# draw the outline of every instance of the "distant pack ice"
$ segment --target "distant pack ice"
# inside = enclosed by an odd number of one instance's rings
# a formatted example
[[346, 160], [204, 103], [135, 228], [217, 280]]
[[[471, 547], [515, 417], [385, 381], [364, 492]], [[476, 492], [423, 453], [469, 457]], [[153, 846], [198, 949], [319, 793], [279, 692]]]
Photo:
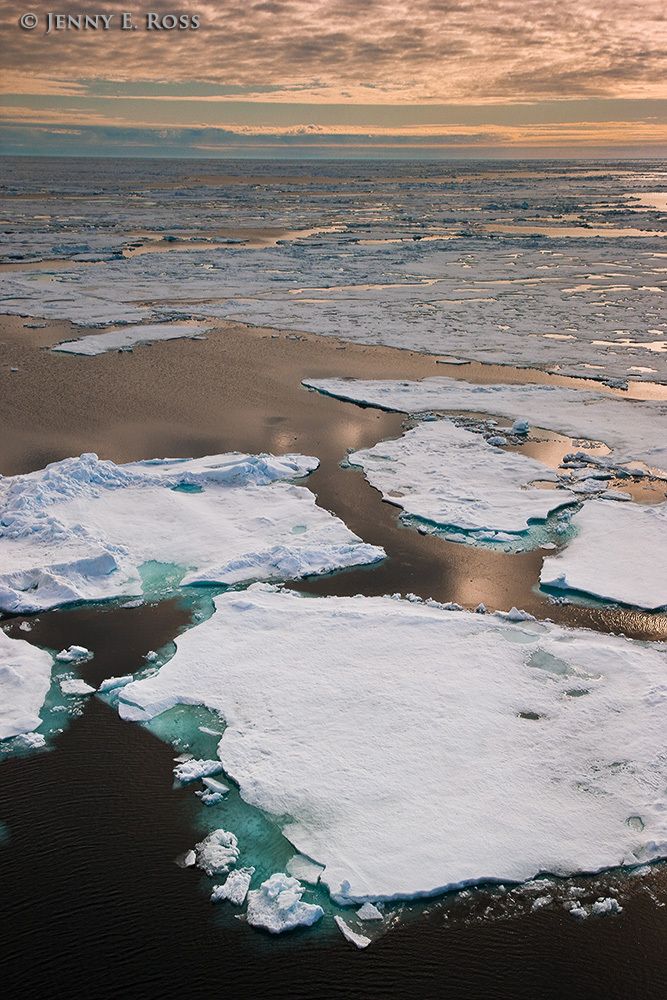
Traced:
[[325, 866], [321, 879], [339, 902], [415, 897], [485, 880], [522, 881], [541, 873], [585, 872], [667, 856], [667, 758], [664, 751], [667, 716], [666, 654], [662, 646], [532, 621], [513, 622], [499, 615], [479, 615], [396, 598], [311, 598], [258, 583], [242, 594], [228, 592], [217, 598], [211, 619], [176, 638], [176, 655], [156, 675], [131, 684], [121, 692], [119, 710], [124, 719], [147, 720], [179, 703], [203, 704], [227, 720], [217, 753], [246, 801], [279, 818], [289, 816], [283, 831], [299, 852]]
[[306, 475], [318, 466], [317, 459], [301, 455], [270, 456], [233, 453], [197, 459], [159, 459], [119, 465], [90, 454], [57, 462], [35, 473], [0, 479], [0, 611], [33, 612], [79, 601], [95, 601], [142, 594], [141, 566], [150, 562], [176, 565], [183, 570], [182, 584], [211, 583], [231, 584], [256, 579], [289, 579], [375, 561], [384, 555], [383, 550], [361, 542], [340, 520], [316, 505], [313, 493], [288, 481]]

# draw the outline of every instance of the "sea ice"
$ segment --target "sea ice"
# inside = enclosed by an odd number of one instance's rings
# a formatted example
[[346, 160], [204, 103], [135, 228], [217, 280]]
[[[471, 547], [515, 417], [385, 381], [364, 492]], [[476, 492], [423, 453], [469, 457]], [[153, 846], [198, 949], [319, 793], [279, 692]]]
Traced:
[[96, 689], [79, 678], [64, 678], [59, 681], [59, 685], [63, 694], [70, 695], [87, 695], [93, 693]]
[[542, 567], [540, 581], [542, 585], [565, 590], [579, 591], [606, 600], [651, 610], [667, 607], [667, 503], [654, 506], [610, 503], [603, 500], [591, 500], [573, 516], [572, 522], [578, 533], [562, 551], [546, 558]]
[[223, 884], [214, 886], [211, 895], [211, 902], [217, 902], [228, 901], [237, 906], [241, 906], [246, 898], [252, 877], [255, 871], [255, 867], [245, 867], [230, 872]]
[[363, 921], [383, 921], [384, 917], [381, 911], [372, 902], [366, 901], [357, 911], [357, 918]]
[[196, 845], [197, 865], [209, 875], [223, 874], [235, 865], [239, 855], [238, 840], [234, 834], [222, 829], [218, 829], [213, 831], [202, 841]]
[[318, 883], [323, 870], [323, 866], [300, 854], [295, 854], [288, 861], [286, 867], [287, 872], [299, 880], [313, 885]]
[[382, 559], [384, 550], [363, 543], [340, 520], [317, 505], [310, 490], [282, 481], [304, 476], [317, 467], [317, 459], [300, 455], [273, 456], [234, 453], [191, 460], [165, 459], [118, 465], [89, 454], [51, 464], [38, 472], [0, 479], [0, 611], [32, 612], [82, 600], [97, 600], [142, 594], [140, 567], [148, 561], [184, 567], [183, 584], [210, 582], [229, 584], [256, 579], [278, 578], [289, 579]]
[[[291, 817], [282, 830], [298, 851], [326, 866], [321, 878], [338, 901], [346, 903], [427, 895], [485, 880], [523, 881], [543, 872], [562, 874], [642, 862], [667, 855], [667, 759], [664, 753], [667, 707], [664, 647], [535, 621], [512, 622], [495, 614], [480, 615], [396, 598], [312, 598], [258, 583], [241, 595], [229, 591], [216, 598], [213, 617], [176, 638], [176, 654], [156, 675], [133, 683], [121, 692], [120, 715], [136, 721], [147, 720], [177, 704], [202, 704], [227, 720], [217, 754], [246, 801], [277, 817]], [[642, 817], [642, 830], [626, 823], [634, 815]]]
[[591, 906], [591, 913], [595, 916], [608, 915], [614, 913], [618, 913], [622, 912], [622, 908], [617, 899], [610, 897], [597, 899]]
[[128, 675], [114, 676], [104, 679], [98, 687], [98, 693], [105, 693], [119, 689], [131, 683], [134, 679], [132, 674], [126, 674]]
[[0, 628], [0, 740], [23, 734], [29, 734], [42, 723], [39, 714], [49, 689], [51, 680], [52, 658], [50, 654], [21, 639], [12, 639]]
[[68, 649], [64, 649], [59, 652], [56, 657], [57, 661], [66, 663], [75, 662], [82, 662], [90, 659], [94, 656], [91, 651], [84, 647], [76, 645], [71, 645]]
[[615, 462], [641, 461], [667, 471], [667, 403], [614, 398], [600, 393], [539, 384], [475, 384], [443, 377], [433, 377], [418, 381], [331, 379], [304, 379], [304, 385], [335, 397], [392, 411], [419, 413], [431, 411], [469, 412], [496, 415], [514, 421], [520, 414], [534, 426], [552, 430], [577, 438], [581, 437], [603, 442], [613, 451], [609, 458]]
[[180, 783], [185, 784], [220, 773], [223, 769], [221, 762], [218, 760], [206, 760], [188, 759], [177, 764], [174, 770], [174, 776]]
[[366, 948], [371, 943], [371, 939], [352, 930], [345, 920], [341, 917], [335, 914], [334, 920], [345, 939], [360, 949]]
[[137, 344], [163, 340], [193, 338], [207, 331], [210, 327], [200, 324], [177, 324], [156, 323], [150, 324], [129, 326], [90, 335], [71, 341], [61, 343], [54, 346], [53, 351], [82, 355], [92, 356], [115, 350], [127, 349]]
[[266, 929], [272, 933], [281, 933], [302, 926], [310, 926], [322, 917], [324, 911], [319, 905], [302, 902], [301, 897], [305, 889], [298, 880], [283, 873], [275, 873], [262, 883], [259, 889], [248, 892], [247, 920], [249, 924]]
[[517, 453], [509, 453], [488, 444], [482, 436], [457, 426], [448, 419], [434, 421], [421, 423], [398, 439], [381, 442], [374, 447], [349, 454], [349, 463], [361, 466], [368, 481], [382, 493], [384, 500], [402, 508], [406, 513], [443, 527], [454, 527], [471, 532], [497, 532], [517, 534], [526, 532], [531, 522], [545, 520], [551, 512], [574, 502], [573, 494], [561, 489], [526, 488], [534, 480], [557, 480], [551, 469], [538, 461]]

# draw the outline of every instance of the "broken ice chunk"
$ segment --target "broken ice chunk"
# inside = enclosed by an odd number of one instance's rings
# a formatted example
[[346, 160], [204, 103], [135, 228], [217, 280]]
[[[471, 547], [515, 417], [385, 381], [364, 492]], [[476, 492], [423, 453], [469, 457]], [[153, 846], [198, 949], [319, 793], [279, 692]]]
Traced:
[[239, 855], [238, 840], [234, 834], [222, 829], [213, 831], [202, 841], [196, 845], [197, 865], [209, 875], [223, 874], [235, 865]]
[[93, 654], [91, 651], [84, 647], [76, 645], [71, 645], [68, 649], [64, 649], [59, 652], [56, 657], [57, 661], [66, 663], [84, 661], [93, 658]]
[[255, 871], [255, 867], [246, 867], [231, 871], [224, 883], [225, 884], [214, 886], [211, 894], [211, 902], [219, 902], [227, 900], [233, 904], [238, 906], [242, 905], [246, 898], [252, 877]]
[[385, 918], [382, 913], [375, 904], [367, 901], [357, 911], [357, 917], [363, 921], [381, 921]]
[[352, 930], [342, 917], [336, 915], [334, 918], [335, 922], [346, 940], [353, 944], [360, 949], [368, 947], [371, 943], [371, 939]]
[[322, 906], [302, 902], [301, 897], [305, 888], [298, 880], [283, 873], [275, 873], [262, 883], [259, 889], [250, 891], [248, 895], [247, 920], [249, 924], [266, 929], [271, 933], [281, 933], [302, 926], [310, 926], [323, 916]]
[[217, 774], [223, 770], [222, 763], [218, 760], [211, 760], [189, 759], [177, 764], [174, 768], [174, 775], [176, 779], [183, 784], [185, 784]]
[[87, 695], [93, 693], [96, 689], [79, 678], [64, 678], [59, 681], [60, 688], [64, 695]]

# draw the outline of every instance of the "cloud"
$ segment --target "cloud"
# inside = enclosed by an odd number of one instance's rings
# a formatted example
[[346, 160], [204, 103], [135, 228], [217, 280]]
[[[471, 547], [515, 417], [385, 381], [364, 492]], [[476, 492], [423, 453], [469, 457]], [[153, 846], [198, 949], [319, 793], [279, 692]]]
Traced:
[[[179, 1], [179, 12], [200, 14], [202, 26], [198, 31], [66, 32], [45, 36], [39, 27], [30, 33], [19, 30], [14, 0], [0, 0], [4, 69], [17, 93], [74, 93], [80, 80], [165, 82], [172, 85], [197, 81], [232, 89], [276, 101], [293, 99], [295, 86], [309, 102], [369, 101], [392, 103], [515, 101], [598, 96], [644, 98], [660, 96], [665, 78], [666, 22], [660, 0], [487, 0], [269, 0]], [[127, 7], [126, 0], [109, 0], [104, 10], [119, 14]], [[157, 13], [172, 11], [169, 0], [156, 0], [150, 8]], [[50, 7], [43, 1], [29, 8], [42, 16]]]

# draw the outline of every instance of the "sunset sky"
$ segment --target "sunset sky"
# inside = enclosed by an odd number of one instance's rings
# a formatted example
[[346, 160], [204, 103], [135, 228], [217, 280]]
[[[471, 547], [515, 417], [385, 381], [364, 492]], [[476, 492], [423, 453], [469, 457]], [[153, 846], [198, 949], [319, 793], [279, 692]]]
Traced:
[[[144, 7], [109, 0], [94, 8], [0, 0], [3, 60], [0, 142], [3, 153], [41, 153], [222, 156], [667, 156], [667, 17], [665, 5], [657, 0], [597, 0], [591, 3], [557, 0], [281, 0], [158, 1]], [[109, 32], [43, 32], [46, 11], [116, 14]], [[148, 12], [199, 14], [199, 31], [145, 31], [143, 17]], [[27, 10], [41, 20], [33, 32], [20, 29], [17, 19]], [[138, 30], [119, 31], [120, 13], [130, 10]]]

